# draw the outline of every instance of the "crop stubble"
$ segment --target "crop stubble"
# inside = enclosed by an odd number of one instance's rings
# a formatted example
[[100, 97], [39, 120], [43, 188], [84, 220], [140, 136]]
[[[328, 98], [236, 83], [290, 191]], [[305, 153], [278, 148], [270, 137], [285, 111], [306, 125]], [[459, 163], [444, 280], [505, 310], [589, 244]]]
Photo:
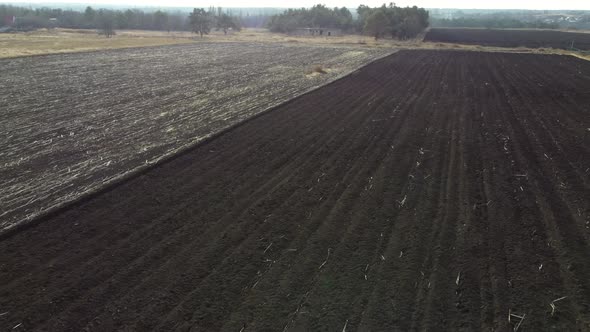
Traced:
[[[203, 43], [199, 44], [20, 58], [0, 60], [0, 128], [0, 143], [0, 229], [13, 226], [23, 220], [33, 218], [51, 207], [77, 198], [143, 165], [150, 164], [184, 146], [200, 140], [285, 100], [355, 69], [388, 51], [351, 48], [289, 46], [248, 43]], [[315, 65], [322, 65], [330, 73], [311, 77], [305, 75]]]
[[20, 323], [28, 329], [69, 330], [242, 330], [371, 330], [503, 330], [514, 328], [524, 314], [521, 328], [534, 331], [590, 329], [590, 281], [589, 252], [590, 175], [590, 65], [583, 60], [562, 56], [440, 51], [403, 51], [371, 64], [356, 73], [246, 123], [106, 193], [0, 242], [0, 307], [9, 313], [0, 317], [1, 326], [11, 327]]

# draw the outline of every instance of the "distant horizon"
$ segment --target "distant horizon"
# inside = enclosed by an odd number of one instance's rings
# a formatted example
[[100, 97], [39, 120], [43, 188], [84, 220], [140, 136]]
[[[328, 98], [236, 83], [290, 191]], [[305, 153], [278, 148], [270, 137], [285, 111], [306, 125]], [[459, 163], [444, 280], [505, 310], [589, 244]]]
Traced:
[[[103, 0], [92, 2], [83, 2], [76, 0], [47, 1], [41, 0], [32, 2], [18, 1], [0, 1], [0, 4], [14, 5], [58, 7], [63, 6], [103, 6], [137, 8], [206, 8], [211, 6], [229, 8], [280, 9], [311, 7], [317, 4], [323, 4], [329, 7], [339, 7], [356, 8], [360, 5], [366, 5], [372, 7], [378, 7], [387, 2], [376, 0], [344, 0], [340, 1], [336, 0], [320, 1], [311, 0], [295, 1], [284, 1], [280, 3], [270, 0], [248, 0], [244, 1], [228, 0], [213, 0], [206, 3], [202, 1], [195, 2], [187, 0], [175, 0], [164, 2], [157, 0], [140, 1], [136, 0], [130, 0], [126, 3], [114, 0]], [[568, 0], [558, 2], [549, 7], [537, 7], [537, 1], [508, 1], [504, 0], [492, 2], [496, 6], [484, 7], [489, 2], [476, 2], [483, 5], [473, 7], [473, 1], [457, 0], [448, 1], [432, 0], [420, 0], [412, 1], [405, 0], [394, 2], [398, 7], [415, 6], [431, 9], [466, 10], [541, 10], [561, 11], [581, 10], [586, 11], [590, 10], [590, 1]], [[508, 6], [502, 7], [502, 4], [511, 4], [518, 2], [519, 6]], [[448, 3], [448, 6], [440, 6]]]

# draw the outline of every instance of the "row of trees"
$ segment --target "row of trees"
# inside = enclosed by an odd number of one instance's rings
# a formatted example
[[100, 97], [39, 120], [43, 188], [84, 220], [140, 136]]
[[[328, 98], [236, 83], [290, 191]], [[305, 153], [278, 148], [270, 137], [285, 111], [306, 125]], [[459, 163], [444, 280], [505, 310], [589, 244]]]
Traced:
[[309, 9], [304, 8], [298, 9], [289, 9], [281, 14], [275, 15], [269, 18], [268, 27], [271, 31], [285, 33], [291, 32], [298, 28], [310, 27], [319, 28], [339, 28], [345, 31], [351, 30], [355, 24], [351, 12], [345, 7], [332, 9], [321, 5], [317, 5]]
[[[28, 29], [60, 27], [64, 28], [97, 29], [107, 36], [113, 35], [115, 29], [127, 29], [173, 31], [194, 31], [195, 23], [205, 21], [200, 31], [207, 34], [212, 29], [218, 29], [226, 32], [230, 29], [240, 29], [241, 21], [239, 17], [233, 16], [231, 11], [213, 7], [206, 9], [196, 9], [190, 14], [181, 11], [167, 12], [159, 10], [148, 12], [136, 9], [119, 10], [103, 9], [95, 9], [89, 6], [82, 11], [42, 8], [33, 9], [8, 5], [0, 5], [0, 18], [16, 16], [16, 27], [24, 30]], [[261, 19], [255, 16], [251, 19], [247, 15], [248, 20], [255, 23]]]
[[240, 31], [241, 27], [241, 23], [239, 18], [223, 12], [221, 8], [218, 8], [217, 13], [213, 7], [207, 11], [202, 8], [195, 8], [189, 16], [190, 24], [193, 32], [200, 34], [201, 38], [205, 34], [209, 33], [212, 27], [214, 27], [218, 30], [222, 30], [226, 35], [229, 29]]
[[354, 19], [352, 13], [346, 8], [329, 8], [323, 5], [316, 5], [311, 8], [289, 9], [279, 14], [271, 16], [258, 15], [254, 16], [233, 15], [231, 11], [213, 7], [206, 9], [197, 7], [190, 13], [178, 11], [168, 12], [159, 10], [148, 12], [136, 9], [119, 10], [103, 9], [97, 10], [89, 6], [82, 11], [42, 8], [33, 9], [0, 4], [0, 17], [17, 16], [17, 29], [52, 27], [98, 29], [108, 37], [113, 34], [115, 29], [133, 29], [179, 31], [194, 31], [202, 36], [214, 29], [221, 30], [227, 33], [230, 29], [238, 30], [245, 24], [258, 26], [266, 20], [266, 25], [271, 31], [287, 33], [299, 28], [339, 28], [346, 32], [360, 32], [369, 34], [377, 38], [388, 36], [394, 38], [405, 39], [414, 37], [428, 26], [429, 13], [422, 8], [414, 7], [402, 8], [392, 4], [374, 8], [362, 5], [357, 8], [358, 18]]
[[338, 28], [348, 32], [356, 31], [366, 33], [378, 38], [389, 36], [393, 38], [406, 39], [415, 37], [429, 25], [429, 14], [424, 8], [412, 7], [401, 8], [392, 4], [374, 8], [362, 5], [357, 8], [358, 19], [354, 20], [348, 8], [328, 8], [322, 5], [317, 5], [309, 9], [288, 9], [284, 13], [272, 16], [269, 21], [268, 26], [271, 31], [287, 33], [291, 32], [298, 28]]
[[189, 30], [187, 14], [179, 11], [170, 12], [166, 12], [158, 10], [151, 12], [146, 12], [136, 9], [121, 10], [99, 9], [88, 7], [83, 11], [43, 8], [30, 9], [30, 8], [7, 5], [0, 5], [0, 17], [14, 16], [17, 17], [17, 28], [29, 29], [34, 28], [50, 28], [54, 27], [92, 29], [102, 29], [105, 24], [109, 24], [118, 29], [168, 30]]
[[419, 8], [415, 6], [402, 8], [391, 4], [387, 6], [386, 5], [376, 8], [372, 8], [361, 5], [357, 10], [359, 17], [359, 27], [362, 27], [362, 31], [373, 36], [377, 39], [386, 36], [403, 40], [413, 38], [425, 30], [429, 24], [429, 13], [423, 8]]

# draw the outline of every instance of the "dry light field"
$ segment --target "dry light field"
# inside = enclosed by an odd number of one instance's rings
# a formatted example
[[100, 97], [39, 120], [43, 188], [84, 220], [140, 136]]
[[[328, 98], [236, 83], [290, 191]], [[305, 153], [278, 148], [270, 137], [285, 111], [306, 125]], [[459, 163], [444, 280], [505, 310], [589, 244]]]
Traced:
[[265, 29], [244, 29], [239, 32], [231, 32], [226, 35], [219, 31], [213, 31], [202, 38], [191, 32], [174, 32], [135, 30], [117, 30], [116, 35], [110, 38], [98, 35], [96, 30], [82, 29], [69, 29], [57, 28], [55, 29], [42, 29], [29, 32], [7, 33], [0, 33], [0, 58], [6, 58], [45, 54], [80, 52], [98, 50], [165, 45], [204, 43], [225, 43], [232, 42], [295, 44], [343, 47], [381, 48], [395, 46], [418, 46], [422, 40], [417, 39], [403, 42], [382, 39], [377, 41], [367, 36], [351, 35], [332, 37], [291, 36], [277, 33], [272, 33]]
[[[69, 201], [141, 166], [153, 163], [160, 158], [279, 103], [335, 78], [391, 51], [364, 49], [294, 46], [247, 43], [200, 43], [188, 45], [18, 58], [1, 60], [0, 99], [1, 118], [0, 155], [0, 228], [6, 228], [24, 219], [29, 219], [58, 204]], [[326, 74], [312, 73], [314, 65], [321, 65]]]
[[572, 56], [465, 50], [396, 50], [392, 48], [293, 42], [198, 42], [180, 45], [0, 59], [0, 226], [5, 232], [0, 232], [0, 330], [82, 331], [590, 331], [590, 62]]

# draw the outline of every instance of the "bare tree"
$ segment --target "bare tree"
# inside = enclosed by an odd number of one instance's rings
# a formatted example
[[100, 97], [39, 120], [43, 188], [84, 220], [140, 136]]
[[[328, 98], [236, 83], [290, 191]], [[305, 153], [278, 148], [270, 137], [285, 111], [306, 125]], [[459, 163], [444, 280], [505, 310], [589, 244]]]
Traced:
[[204, 34], [208, 34], [210, 32], [212, 20], [210, 14], [200, 7], [200, 9], [194, 8], [192, 13], [189, 16], [191, 26], [194, 33], [199, 33], [202, 39]]

